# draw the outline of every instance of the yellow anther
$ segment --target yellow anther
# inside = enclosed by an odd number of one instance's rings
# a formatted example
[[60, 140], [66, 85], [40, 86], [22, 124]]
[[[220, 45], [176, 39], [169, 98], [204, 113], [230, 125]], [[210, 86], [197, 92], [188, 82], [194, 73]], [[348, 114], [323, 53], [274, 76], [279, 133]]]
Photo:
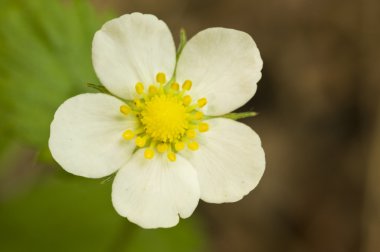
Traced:
[[186, 136], [191, 139], [195, 138], [196, 136], [196, 131], [193, 129], [191, 129], [186, 132]]
[[200, 123], [198, 126], [198, 130], [201, 132], [207, 132], [209, 129], [209, 125], [206, 123]]
[[175, 143], [175, 147], [174, 145], [176, 151], [180, 151], [184, 149], [185, 145], [184, 142], [179, 142]]
[[193, 151], [195, 151], [199, 149], [199, 144], [198, 143], [194, 141], [195, 142], [192, 142], [188, 143], [188, 148]]
[[183, 90], [187, 90], [187, 91], [191, 89], [192, 85], [192, 82], [189, 80], [187, 80], [183, 83], [182, 88]]
[[[132, 104], [128, 103], [122, 103], [120, 107], [120, 112], [124, 115], [132, 114], [136, 116], [140, 126], [136, 129], [132, 128], [125, 130], [122, 134], [123, 139], [133, 141], [137, 149], [143, 148], [144, 156], [145, 159], [152, 159], [156, 155], [165, 154], [170, 162], [174, 162], [178, 153], [186, 148], [194, 151], [200, 148], [199, 143], [195, 141], [198, 134], [209, 130], [209, 124], [202, 121], [206, 116], [202, 113], [200, 108], [204, 107], [207, 103], [207, 99], [203, 98], [195, 100], [187, 93], [192, 87], [192, 81], [186, 80], [180, 84], [174, 81], [169, 83], [165, 73], [158, 72], [153, 83], [147, 83], [137, 82], [135, 85], [136, 96]], [[163, 86], [168, 83], [169, 87]]]
[[202, 98], [198, 100], [197, 103], [198, 107], [202, 108], [203, 107], [207, 104], [207, 99], [206, 98]]
[[171, 84], [171, 89], [177, 91], [179, 90], [179, 84], [176, 82], [175, 82]]
[[149, 90], [149, 94], [156, 94], [158, 91], [157, 87], [153, 85], [150, 85], [149, 88], [148, 92]]
[[171, 161], [173, 162], [176, 161], [176, 154], [173, 152], [171, 152], [167, 154], [167, 158]]
[[127, 140], [129, 140], [133, 139], [135, 135], [133, 131], [131, 130], [126, 130], [123, 134], [123, 138]]
[[158, 149], [156, 150], [160, 153], [163, 153], [167, 151], [168, 147], [168, 145], [164, 143], [159, 143], [161, 144], [158, 144], [156, 148]]
[[135, 89], [138, 94], [142, 94], [144, 91], [144, 85], [140, 82], [139, 82], [135, 85]]
[[125, 115], [128, 115], [131, 111], [130, 107], [127, 105], [124, 105], [120, 106], [120, 112]]
[[144, 153], [144, 157], [147, 159], [152, 159], [154, 156], [154, 150], [153, 150], [149, 148], [147, 149], [146, 149]]
[[187, 95], [183, 97], [183, 104], [186, 106], [190, 105], [192, 101], [192, 99], [190, 95]]
[[136, 146], [141, 148], [145, 146], [146, 144], [146, 137], [137, 137], [135, 140], [135, 142]]
[[135, 100], [134, 98], [134, 102], [135, 106], [139, 108], [142, 107], [142, 103], [141, 100], [136, 98]]
[[204, 115], [202, 112], [198, 111], [194, 114], [194, 119], [197, 120], [202, 120]]
[[166, 82], [166, 75], [163, 73], [161, 72], [157, 74], [156, 77], [156, 81], [161, 84], [165, 84]]

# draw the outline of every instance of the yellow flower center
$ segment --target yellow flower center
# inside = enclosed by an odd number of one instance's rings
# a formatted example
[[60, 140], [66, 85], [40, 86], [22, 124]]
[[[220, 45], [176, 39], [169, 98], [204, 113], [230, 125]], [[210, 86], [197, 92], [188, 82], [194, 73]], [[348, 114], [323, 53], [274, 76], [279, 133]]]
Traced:
[[168, 160], [172, 161], [176, 161], [176, 153], [186, 148], [193, 151], [198, 150], [199, 145], [196, 140], [197, 132], [202, 133], [208, 131], [209, 125], [203, 121], [203, 113], [199, 110], [207, 104], [206, 98], [202, 98], [194, 102], [189, 94], [185, 94], [192, 88], [192, 81], [186, 80], [182, 85], [182, 91], [178, 82], [166, 83], [166, 75], [159, 72], [156, 76], [156, 84], [152, 84], [145, 90], [144, 84], [140, 82], [135, 85], [136, 97], [133, 103], [125, 104], [120, 107], [120, 112], [128, 117], [130, 115], [138, 117], [141, 126], [136, 130], [126, 129], [122, 135], [124, 139], [129, 141], [135, 139], [136, 148], [145, 148], [144, 157], [147, 159], [151, 159], [155, 156], [155, 152], [162, 153], [167, 153]]
[[172, 142], [181, 138], [189, 127], [188, 115], [185, 107], [182, 102], [178, 97], [174, 96], [169, 96], [165, 94], [157, 95], [153, 97], [145, 103], [145, 109], [141, 113], [141, 121], [144, 126], [147, 135], [151, 136], [153, 140], [165, 142]]

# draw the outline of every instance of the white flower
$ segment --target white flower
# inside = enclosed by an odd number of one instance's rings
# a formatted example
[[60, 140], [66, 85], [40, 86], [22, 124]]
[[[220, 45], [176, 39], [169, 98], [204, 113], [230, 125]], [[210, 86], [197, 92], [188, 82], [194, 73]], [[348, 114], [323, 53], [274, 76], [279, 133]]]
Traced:
[[[262, 62], [259, 52], [252, 38], [246, 33], [232, 29], [212, 28], [199, 32], [185, 46], [176, 65], [176, 52], [172, 36], [166, 24], [152, 15], [133, 13], [109, 21], [95, 34], [92, 51], [94, 68], [101, 82], [114, 96], [103, 94], [82, 94], [69, 99], [58, 108], [51, 126], [49, 145], [53, 157], [65, 170], [73, 174], [90, 178], [100, 178], [117, 172], [112, 189], [112, 202], [117, 212], [131, 221], [145, 228], [170, 227], [178, 223], [179, 217], [186, 218], [192, 214], [200, 199], [212, 203], [236, 202], [255, 188], [263, 174], [265, 166], [265, 157], [258, 135], [248, 126], [230, 119], [215, 117], [231, 112], [246, 103], [254, 94], [261, 76]], [[165, 76], [172, 77], [175, 71], [175, 80], [169, 81]]]

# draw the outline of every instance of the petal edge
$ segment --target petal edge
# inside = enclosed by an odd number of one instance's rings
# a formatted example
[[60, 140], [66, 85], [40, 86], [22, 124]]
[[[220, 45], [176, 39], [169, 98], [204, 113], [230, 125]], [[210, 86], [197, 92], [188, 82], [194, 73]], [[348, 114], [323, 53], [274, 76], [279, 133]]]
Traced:
[[109, 95], [103, 94], [81, 94], [65, 101], [57, 110], [52, 121], [50, 129], [49, 148], [54, 158], [66, 171], [76, 175], [92, 178], [98, 178], [110, 175], [118, 169], [129, 159], [134, 148], [134, 145], [122, 139], [122, 135], [123, 131], [129, 128], [136, 129], [136, 120], [132, 118], [126, 118], [118, 111], [123, 102]]
[[131, 13], [111, 20], [105, 23], [100, 30], [96, 32], [93, 40], [92, 53], [93, 66], [98, 77], [104, 86], [115, 95], [125, 99], [133, 99], [135, 92], [134, 88], [136, 83], [139, 82], [149, 85], [155, 82], [155, 77], [158, 72], [164, 72], [169, 79], [173, 73], [175, 65], [175, 45], [170, 31], [166, 24], [153, 15], [137, 13]]
[[265, 168], [265, 156], [259, 136], [249, 127], [241, 123], [233, 121], [229, 119], [218, 118], [209, 120], [210, 130], [199, 137], [200, 146], [199, 150], [194, 152], [186, 151], [183, 155], [193, 166], [197, 170], [201, 191], [201, 199], [210, 203], [215, 203], [234, 202], [241, 199], [255, 188], [263, 175]]
[[175, 162], [169, 162], [165, 155], [158, 154], [151, 161], [144, 158], [144, 149], [141, 149], [134, 154], [132, 158], [117, 174], [113, 183], [112, 190], [112, 200], [115, 210], [122, 216], [144, 228], [155, 228], [162, 227], [166, 228], [174, 226], [179, 222], [179, 217], [186, 218], [192, 214], [198, 204], [199, 198], [199, 188], [198, 179], [195, 171], [189, 162], [179, 156]]
[[209, 28], [200, 32], [190, 39], [184, 48], [178, 62], [177, 71], [177, 79], [180, 83], [189, 78], [193, 83], [193, 87], [190, 93], [195, 99], [206, 97], [209, 104], [204, 108], [207, 115], [221, 115], [232, 111], [242, 106], [252, 98], [256, 91], [257, 87], [257, 83], [261, 77], [261, 71], [263, 64], [259, 51], [254, 41], [250, 35], [244, 32], [232, 29], [222, 28]]

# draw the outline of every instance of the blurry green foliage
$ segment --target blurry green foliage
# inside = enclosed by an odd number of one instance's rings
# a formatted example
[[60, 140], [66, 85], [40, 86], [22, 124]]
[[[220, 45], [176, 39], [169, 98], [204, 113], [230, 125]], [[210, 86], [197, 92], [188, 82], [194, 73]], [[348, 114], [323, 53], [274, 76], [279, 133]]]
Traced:
[[6, 205], [0, 206], [0, 251], [41, 251], [65, 251], [80, 252], [89, 251], [94, 252], [113, 251], [118, 252], [137, 251], [156, 251], [160, 252], [175, 251], [187, 252], [196, 251], [201, 251], [202, 247], [203, 237], [193, 220], [182, 220], [178, 226], [170, 229], [148, 230], [141, 229], [115, 213], [111, 203], [111, 187], [112, 181], [101, 183], [95, 180], [87, 180], [72, 176], [68, 178], [56, 178], [45, 181], [32, 190], [9, 201]]
[[[97, 17], [87, 1], [75, 1], [71, 3], [63, 4], [57, 1], [43, 0], [32, 1], [24, 0], [15, 0], [9, 1], [1, 0], [0, 23], [0, 115], [2, 120], [1, 133], [9, 139], [16, 138], [38, 148], [46, 148], [49, 131], [49, 126], [56, 108], [67, 98], [84, 90], [86, 82], [97, 82], [91, 63], [91, 41], [94, 33], [104, 21]], [[2, 141], [3, 148], [6, 142]]]
[[[0, 160], [0, 182], [6, 180], [11, 166], [7, 165], [13, 159], [19, 157], [20, 146], [27, 146], [39, 153], [40, 160], [47, 162], [51, 166], [55, 166], [47, 147], [49, 128], [55, 111], [62, 102], [73, 95], [93, 91], [86, 87], [85, 83], [98, 83], [91, 62], [91, 44], [93, 35], [110, 16], [100, 16], [87, 1], [31, 0], [0, 0]], [[0, 199], [0, 251], [161, 251], [201, 251], [204, 241], [202, 230], [196, 224], [194, 217], [189, 220], [182, 220], [178, 226], [172, 229], [144, 230], [130, 223], [116, 213], [111, 204], [111, 180], [105, 183], [73, 176], [59, 172], [43, 178], [30, 189], [6, 199]]]

